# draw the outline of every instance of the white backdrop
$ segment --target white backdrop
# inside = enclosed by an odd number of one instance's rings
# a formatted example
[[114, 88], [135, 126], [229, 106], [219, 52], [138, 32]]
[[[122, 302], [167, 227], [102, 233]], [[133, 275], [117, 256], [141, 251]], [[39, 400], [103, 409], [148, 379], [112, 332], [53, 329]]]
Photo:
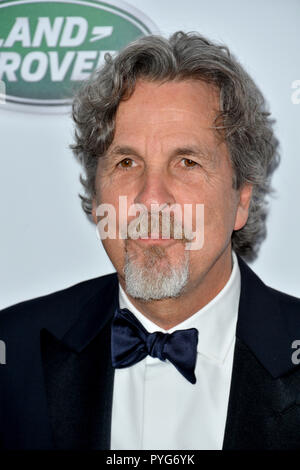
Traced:
[[[1, 212], [0, 249], [0, 308], [67, 287], [78, 282], [110, 272], [114, 270], [95, 234], [94, 226], [88, 222], [81, 208], [77, 193], [82, 190], [78, 179], [80, 170], [68, 147], [72, 140], [72, 123], [69, 115], [45, 115], [8, 111], [2, 106], [0, 110], [0, 190]], [[282, 163], [275, 176], [273, 184], [277, 191], [276, 198], [271, 201], [268, 223], [268, 236], [261, 249], [259, 259], [251, 266], [267, 284], [300, 298], [300, 251], [299, 247], [300, 229], [299, 211], [300, 139], [300, 104], [293, 104], [291, 98], [293, 92], [292, 83], [300, 77], [300, 37], [299, 32], [300, 0], [216, 0], [209, 2], [202, 0], [130, 0], [130, 4], [144, 12], [158, 27], [161, 33], [167, 36], [177, 30], [191, 31], [196, 30], [211, 38], [227, 44], [254, 78], [268, 100], [273, 115], [277, 122], [276, 129], [281, 145]]]

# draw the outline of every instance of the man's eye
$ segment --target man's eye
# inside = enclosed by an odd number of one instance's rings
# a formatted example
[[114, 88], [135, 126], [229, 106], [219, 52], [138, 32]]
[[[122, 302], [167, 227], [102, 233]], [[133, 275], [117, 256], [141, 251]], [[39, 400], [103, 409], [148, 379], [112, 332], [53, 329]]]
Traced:
[[123, 159], [120, 163], [119, 161], [118, 167], [119, 166], [122, 168], [130, 168], [134, 166], [135, 164], [135, 163], [132, 159], [128, 158], [125, 158], [127, 159]]
[[183, 158], [181, 161], [184, 167], [190, 168], [194, 167], [198, 165], [195, 161], [191, 160], [192, 159]]

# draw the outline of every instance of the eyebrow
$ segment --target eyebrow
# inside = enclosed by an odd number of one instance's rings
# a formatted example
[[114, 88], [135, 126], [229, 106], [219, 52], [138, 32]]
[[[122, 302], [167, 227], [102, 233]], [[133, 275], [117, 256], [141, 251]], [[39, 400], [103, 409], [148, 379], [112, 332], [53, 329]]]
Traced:
[[175, 149], [172, 153], [172, 156], [192, 156], [208, 158], [212, 153], [208, 148], [202, 148], [198, 146], [182, 146], [184, 147], [179, 147]]
[[118, 145], [114, 147], [109, 151], [108, 151], [106, 155], [107, 157], [112, 156], [125, 156], [132, 155], [139, 156], [139, 155], [138, 151], [131, 147], [127, 146], [120, 146]]
[[[192, 145], [188, 145], [186, 146], [178, 147], [174, 149], [171, 153], [172, 157], [188, 155], [189, 156], [195, 156], [207, 158], [211, 157], [213, 153], [212, 150], [207, 148], [206, 146], [202, 148], [203, 147]], [[111, 157], [124, 156], [135, 156], [139, 157], [140, 155], [138, 151], [132, 147], [128, 146], [121, 146], [117, 145], [110, 150], [105, 156], [107, 158]]]

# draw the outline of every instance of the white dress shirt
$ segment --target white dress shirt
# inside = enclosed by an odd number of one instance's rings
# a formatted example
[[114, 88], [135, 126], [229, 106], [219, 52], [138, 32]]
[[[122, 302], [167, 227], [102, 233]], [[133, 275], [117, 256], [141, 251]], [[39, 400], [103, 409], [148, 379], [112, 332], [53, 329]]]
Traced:
[[[191, 384], [168, 360], [164, 361], [148, 356], [138, 363], [129, 367], [115, 370], [112, 415], [111, 450], [150, 449], [155, 450], [222, 449], [227, 413], [232, 370], [236, 326], [240, 293], [240, 272], [236, 256], [233, 251], [233, 267], [230, 278], [222, 290], [204, 307], [187, 319], [169, 330], [168, 334], [178, 329], [197, 328], [199, 334], [198, 339], [196, 367], [195, 366], [196, 384]], [[133, 306], [123, 289], [119, 286], [119, 298], [120, 308], [128, 308], [150, 333], [157, 331], [167, 332], [147, 318]]]

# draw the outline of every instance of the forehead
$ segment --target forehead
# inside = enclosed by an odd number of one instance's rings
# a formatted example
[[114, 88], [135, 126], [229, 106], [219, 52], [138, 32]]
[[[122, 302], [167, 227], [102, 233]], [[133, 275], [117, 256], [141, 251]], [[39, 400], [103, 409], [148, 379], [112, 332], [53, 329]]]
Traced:
[[168, 81], [164, 83], [138, 80], [134, 92], [128, 100], [121, 102], [118, 108], [116, 116], [116, 132], [128, 131], [132, 125], [136, 128], [139, 124], [157, 128], [165, 124], [190, 127], [193, 123], [196, 127], [209, 128], [213, 125], [214, 120], [219, 110], [219, 92], [216, 87], [199, 80]]

